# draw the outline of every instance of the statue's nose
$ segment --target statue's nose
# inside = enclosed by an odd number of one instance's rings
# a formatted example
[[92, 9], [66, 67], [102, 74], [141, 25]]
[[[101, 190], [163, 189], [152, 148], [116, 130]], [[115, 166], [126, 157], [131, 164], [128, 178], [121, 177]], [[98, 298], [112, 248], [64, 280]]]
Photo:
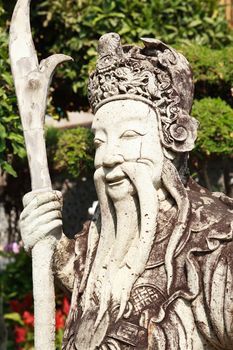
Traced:
[[104, 158], [103, 161], [103, 166], [106, 167], [114, 167], [115, 165], [122, 164], [124, 161], [124, 159], [122, 155], [119, 154], [109, 153], [110, 152], [106, 153]]

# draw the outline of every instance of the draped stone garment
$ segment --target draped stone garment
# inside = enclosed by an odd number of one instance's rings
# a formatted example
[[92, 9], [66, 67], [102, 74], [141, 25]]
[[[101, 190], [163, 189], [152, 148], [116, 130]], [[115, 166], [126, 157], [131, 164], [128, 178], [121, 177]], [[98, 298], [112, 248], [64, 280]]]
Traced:
[[[176, 223], [177, 209], [174, 205], [169, 211], [159, 213], [156, 239], [144, 272], [134, 284], [125, 314], [117, 323], [110, 324], [105, 339], [99, 349], [146, 350], [196, 350], [233, 349], [233, 244], [232, 240], [233, 230], [232, 224], [233, 212], [233, 204], [229, 198], [222, 194], [212, 194], [190, 180], [187, 187], [187, 191], [191, 205], [191, 211], [186, 229], [176, 252], [173, 262], [174, 275], [173, 284], [168, 295], [166, 273], [164, 258], [170, 235]], [[74, 343], [79, 320], [82, 315], [80, 304], [81, 293], [79, 291], [85, 265], [89, 225], [86, 225], [82, 233], [76, 236], [75, 245], [74, 272], [74, 281], [71, 310], [66, 325], [62, 350], [79, 350], [79, 345]], [[64, 279], [60, 273], [60, 278], [64, 284], [68, 285]], [[62, 255], [62, 250], [57, 255]]]

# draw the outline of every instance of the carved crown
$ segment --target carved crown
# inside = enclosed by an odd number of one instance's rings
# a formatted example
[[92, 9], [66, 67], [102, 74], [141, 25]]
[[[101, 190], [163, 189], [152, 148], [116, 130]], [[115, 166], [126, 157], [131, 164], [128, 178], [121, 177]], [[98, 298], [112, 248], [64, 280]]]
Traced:
[[122, 46], [119, 35], [115, 33], [109, 33], [102, 36], [99, 41], [99, 58], [96, 65], [96, 70], [90, 75], [88, 89], [89, 100], [94, 113], [104, 104], [113, 100], [129, 99], [140, 100], [150, 105], [156, 112], [159, 119], [161, 130], [161, 140], [165, 147], [173, 150], [177, 152], [184, 152], [189, 151], [193, 148], [198, 124], [196, 120], [189, 115], [192, 106], [193, 96], [193, 86], [192, 73], [188, 61], [182, 55], [159, 40], [153, 39], [141, 39], [145, 46], [142, 48], [135, 46]]

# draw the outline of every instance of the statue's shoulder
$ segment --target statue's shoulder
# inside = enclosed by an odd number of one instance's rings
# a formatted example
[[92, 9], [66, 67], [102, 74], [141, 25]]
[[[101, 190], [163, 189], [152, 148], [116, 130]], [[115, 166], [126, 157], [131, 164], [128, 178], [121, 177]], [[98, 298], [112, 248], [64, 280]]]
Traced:
[[[195, 281], [198, 288], [197, 297], [192, 300], [192, 307], [195, 323], [205, 339], [217, 349], [233, 349], [233, 335], [232, 331], [233, 317], [232, 309], [233, 277], [233, 200], [222, 193], [212, 193], [192, 181], [188, 184], [190, 201], [192, 205], [192, 229], [189, 244], [188, 251], [185, 262], [188, 267], [190, 263], [189, 275], [188, 281]], [[223, 327], [226, 319], [228, 323], [228, 327]]]
[[216, 192], [217, 193], [212, 193], [206, 189], [196, 183], [194, 180], [190, 179], [187, 188], [189, 199], [191, 204], [192, 212], [192, 218], [191, 227], [192, 231], [202, 231], [214, 229], [218, 232], [218, 234], [223, 236], [222, 239], [229, 231], [230, 227], [232, 233], [233, 211], [233, 200], [229, 197], [222, 193]]

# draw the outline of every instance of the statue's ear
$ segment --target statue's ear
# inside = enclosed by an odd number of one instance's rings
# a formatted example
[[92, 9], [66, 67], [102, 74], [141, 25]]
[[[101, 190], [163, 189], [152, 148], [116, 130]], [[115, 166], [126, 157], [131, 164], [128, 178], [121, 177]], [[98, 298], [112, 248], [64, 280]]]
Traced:
[[197, 131], [199, 123], [196, 119], [190, 116], [184, 112], [184, 113], [177, 118], [175, 122], [171, 124], [169, 129], [166, 124], [166, 128], [162, 126], [162, 134], [161, 136], [164, 146], [176, 152], [189, 152], [194, 148], [197, 135]]

